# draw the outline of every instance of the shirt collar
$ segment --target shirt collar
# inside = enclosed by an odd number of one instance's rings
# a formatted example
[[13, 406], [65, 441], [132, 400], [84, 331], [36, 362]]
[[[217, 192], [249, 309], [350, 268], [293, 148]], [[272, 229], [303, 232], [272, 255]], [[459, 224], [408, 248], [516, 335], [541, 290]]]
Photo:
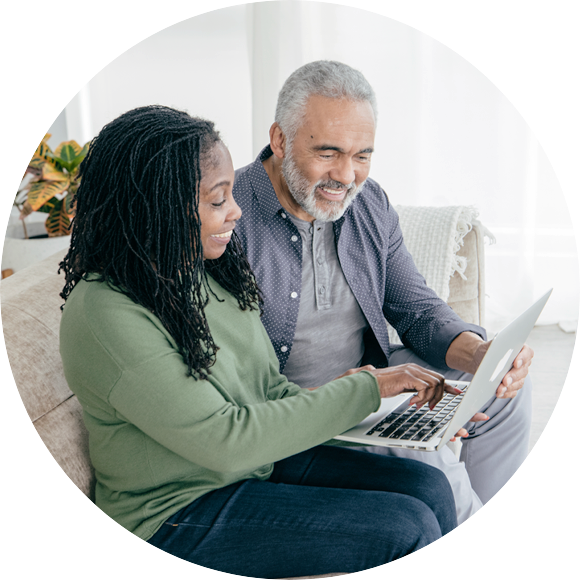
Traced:
[[279, 201], [271, 182], [262, 162], [270, 157], [273, 153], [269, 144], [260, 151], [250, 170], [250, 179], [263, 216], [267, 219], [273, 219], [275, 215], [284, 212], [283, 208]]

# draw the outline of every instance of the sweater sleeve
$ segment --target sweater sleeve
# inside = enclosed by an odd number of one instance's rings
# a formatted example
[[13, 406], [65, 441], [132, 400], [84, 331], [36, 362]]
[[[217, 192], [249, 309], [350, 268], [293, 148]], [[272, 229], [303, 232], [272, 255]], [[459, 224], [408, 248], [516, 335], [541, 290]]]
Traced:
[[177, 355], [167, 354], [123, 373], [110, 396], [110, 401], [122, 418], [130, 422], [157, 442], [193, 463], [218, 472], [233, 472], [251, 469], [282, 459], [322, 443], [356, 424], [379, 407], [380, 401], [376, 380], [370, 373], [364, 372], [332, 382], [314, 391], [289, 389], [282, 398], [240, 406], [230, 400], [209, 380], [196, 380], [185, 376], [183, 366]]
[[[108, 393], [107, 398], [119, 420], [130, 423], [161, 445], [187, 460], [210, 470], [230, 473], [250, 470], [295, 454], [322, 443], [353, 426], [380, 406], [378, 383], [372, 373], [364, 372], [330, 382], [315, 391], [302, 390], [279, 373], [276, 356], [257, 314], [241, 314], [237, 305], [231, 316], [245, 316], [215, 336], [219, 341], [218, 361], [205, 381], [187, 375], [187, 369], [182, 357], [155, 317], [140, 307], [135, 307], [121, 324], [106, 323], [101, 315], [94, 325], [99, 325], [98, 334], [108, 338], [104, 347], [121, 371], [119, 377]], [[252, 336], [253, 360], [247, 360], [235, 334], [247, 319], [248, 327], [243, 329], [243, 336]]]

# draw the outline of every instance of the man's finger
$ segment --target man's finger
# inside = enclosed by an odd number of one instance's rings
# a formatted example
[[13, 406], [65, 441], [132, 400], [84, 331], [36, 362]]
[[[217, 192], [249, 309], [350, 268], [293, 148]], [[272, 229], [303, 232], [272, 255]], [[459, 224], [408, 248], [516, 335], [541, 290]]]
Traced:
[[455, 441], [456, 439], [456, 437], [466, 437], [468, 436], [468, 432], [465, 428], [461, 428], [456, 434], [455, 436], [451, 438], [451, 441]]
[[475, 422], [488, 420], [490, 418], [486, 414], [479, 412], [472, 417], [470, 421]]

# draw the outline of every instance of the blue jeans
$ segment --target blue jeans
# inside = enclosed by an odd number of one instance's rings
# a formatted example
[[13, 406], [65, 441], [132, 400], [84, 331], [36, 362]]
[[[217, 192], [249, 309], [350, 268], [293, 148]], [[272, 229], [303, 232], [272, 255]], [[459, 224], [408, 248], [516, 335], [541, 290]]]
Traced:
[[180, 558], [218, 571], [259, 578], [277, 578], [341, 572], [356, 572], [389, 562], [419, 549], [447, 533], [457, 525], [455, 505], [450, 485], [441, 471], [413, 460], [362, 453], [338, 447], [320, 446], [277, 462], [269, 481], [244, 480], [204, 495], [169, 518], [148, 542], [153, 545]]
[[[415, 459], [429, 464], [443, 471], [451, 483], [458, 512], [458, 522], [462, 523], [498, 492], [518, 469], [527, 456], [531, 423], [532, 401], [532, 385], [529, 374], [522, 388], [514, 399], [500, 399], [493, 397], [479, 410], [489, 416], [489, 420], [481, 422], [468, 422], [465, 426], [470, 436], [462, 439], [461, 455], [459, 462], [450, 449], [446, 447], [435, 453], [429, 453], [391, 448], [367, 447], [358, 449], [386, 455]], [[394, 347], [389, 358], [390, 366], [412, 363], [437, 371], [450, 380], [471, 380], [473, 376], [460, 371], [438, 369], [425, 362], [409, 349], [402, 347]]]

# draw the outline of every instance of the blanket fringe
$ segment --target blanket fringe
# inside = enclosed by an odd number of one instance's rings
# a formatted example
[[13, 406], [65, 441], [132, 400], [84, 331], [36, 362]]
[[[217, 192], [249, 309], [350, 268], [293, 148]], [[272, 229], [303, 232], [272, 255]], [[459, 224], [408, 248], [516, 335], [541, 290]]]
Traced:
[[450, 279], [456, 271], [464, 281], [466, 279], [465, 272], [467, 265], [467, 257], [457, 255], [457, 253], [463, 245], [465, 236], [471, 231], [474, 223], [480, 223], [475, 219], [479, 214], [478, 209], [474, 206], [464, 206], [461, 210], [457, 219], [456, 228], [454, 239], [453, 256], [449, 275]]

